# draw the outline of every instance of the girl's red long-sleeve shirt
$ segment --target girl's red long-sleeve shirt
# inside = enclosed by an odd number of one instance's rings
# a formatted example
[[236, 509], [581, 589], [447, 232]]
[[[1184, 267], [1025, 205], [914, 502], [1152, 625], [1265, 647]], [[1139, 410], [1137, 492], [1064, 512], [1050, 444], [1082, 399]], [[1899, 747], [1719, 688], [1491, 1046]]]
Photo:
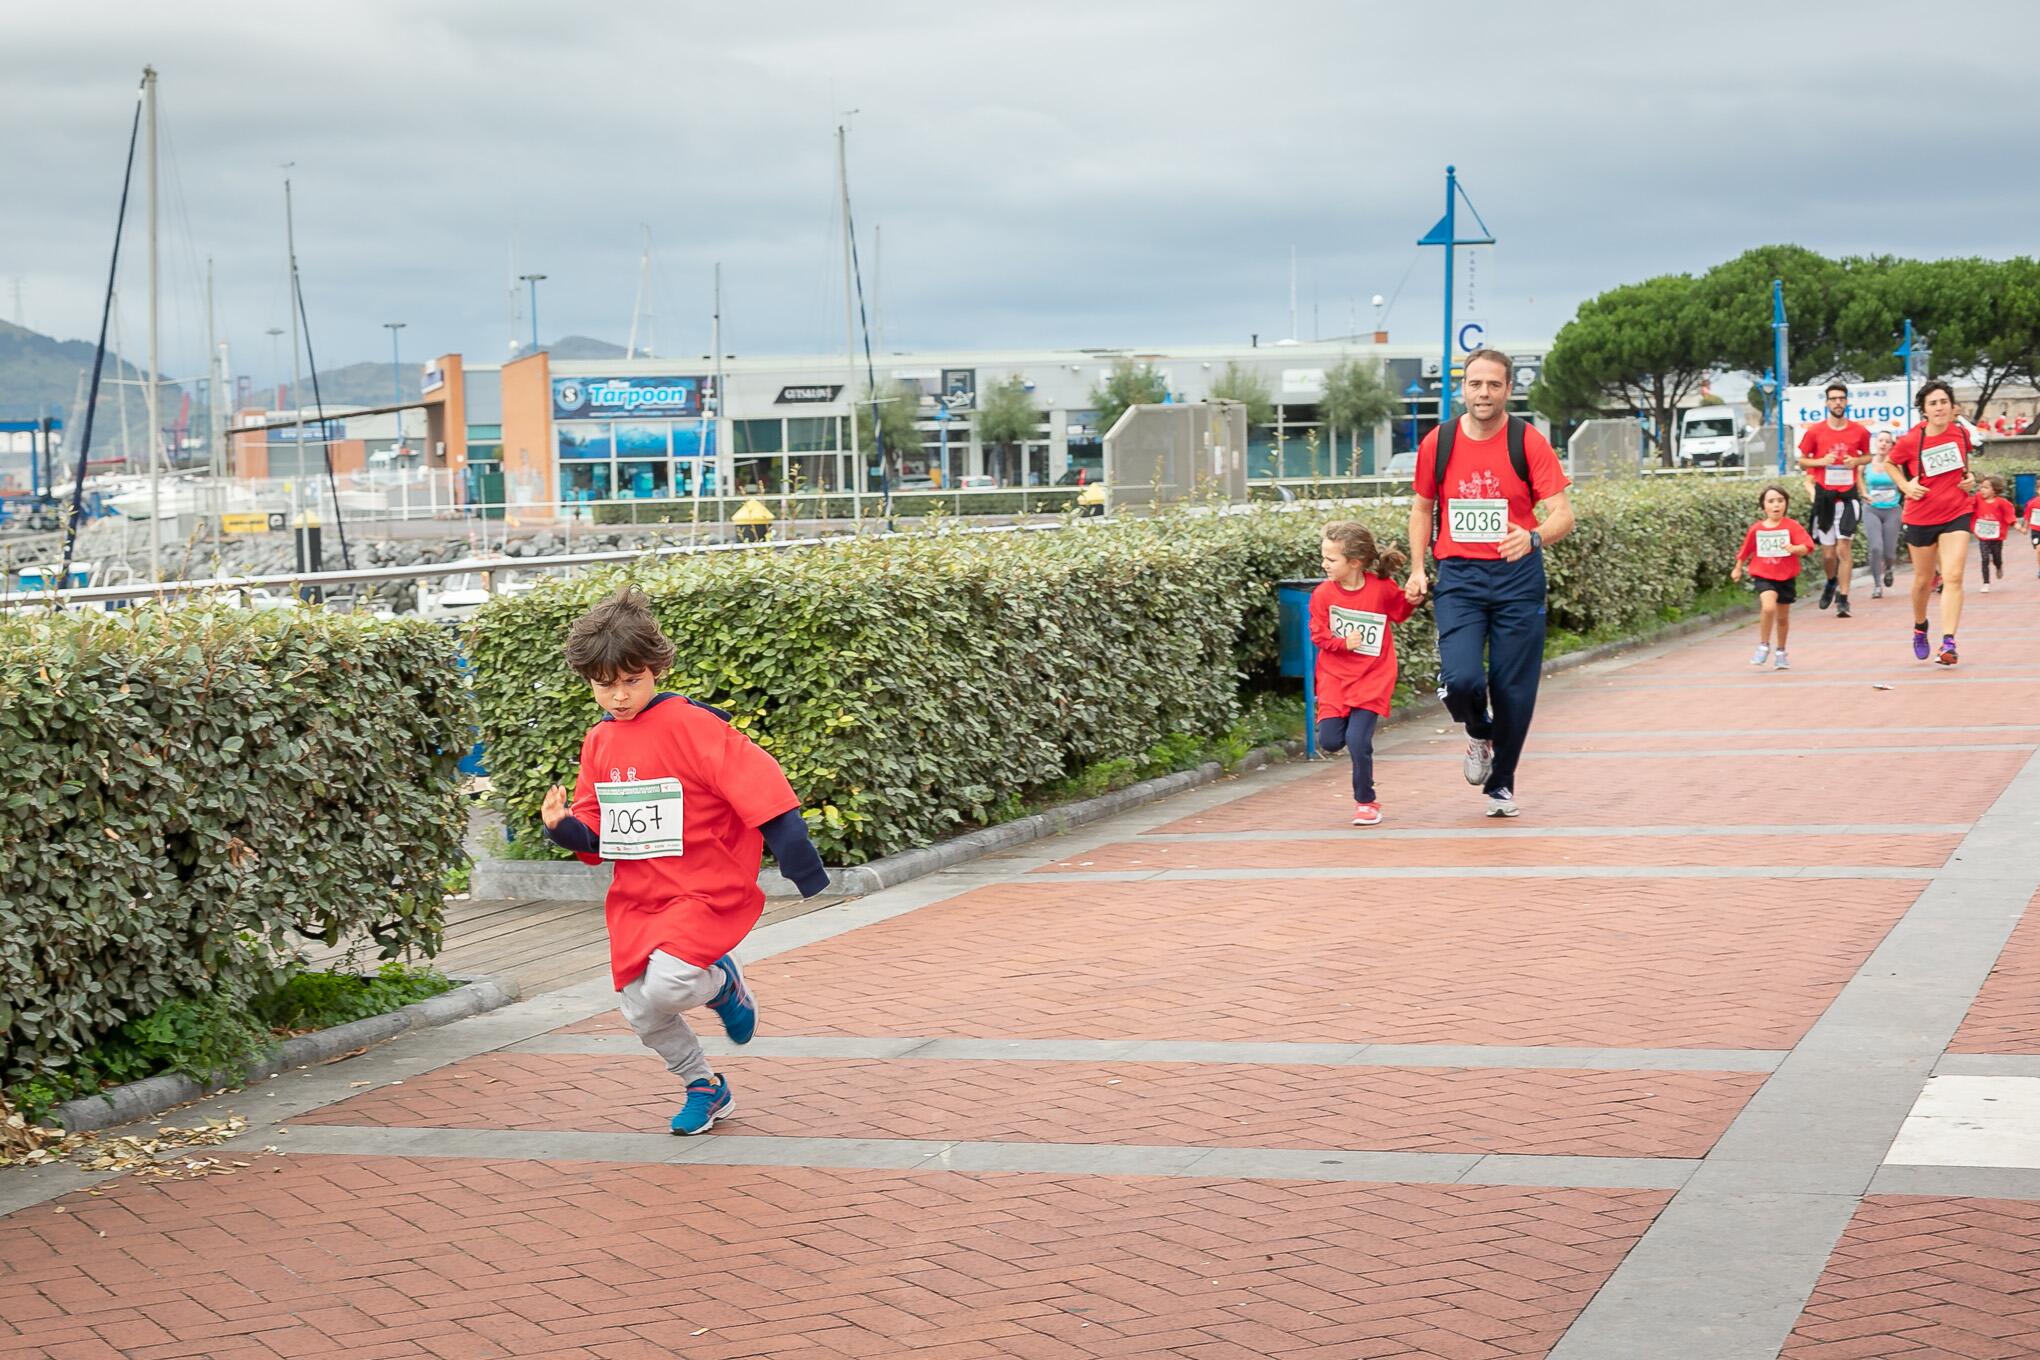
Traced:
[[[1314, 589], [1309, 606], [1310, 637], [1316, 646], [1315, 686], [1318, 718], [1340, 717], [1357, 708], [1387, 716], [1398, 672], [1392, 625], [1409, 619], [1414, 609], [1399, 585], [1370, 572], [1357, 590], [1349, 590], [1329, 578]], [[1355, 652], [1346, 642], [1350, 636], [1361, 637], [1363, 650]]]

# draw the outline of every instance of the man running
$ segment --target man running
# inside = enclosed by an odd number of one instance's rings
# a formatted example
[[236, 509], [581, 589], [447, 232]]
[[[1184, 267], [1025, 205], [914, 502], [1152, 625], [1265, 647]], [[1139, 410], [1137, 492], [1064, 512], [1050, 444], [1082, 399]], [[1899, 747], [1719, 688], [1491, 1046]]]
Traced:
[[1852, 542], [1862, 512], [1858, 489], [1858, 469], [1870, 461], [1870, 435], [1866, 427], [1848, 418], [1848, 386], [1837, 380], [1825, 388], [1826, 420], [1807, 429], [1799, 442], [1799, 463], [1814, 485], [1810, 528], [1828, 578], [1818, 605], [1823, 610], [1838, 604], [1837, 617], [1851, 617], [1848, 591], [1852, 568]]
[[[1419, 449], [1409, 523], [1412, 569], [1404, 591], [1412, 604], [1433, 593], [1446, 708], [1470, 737], [1462, 772], [1469, 783], [1482, 786], [1489, 817], [1515, 817], [1519, 810], [1513, 795], [1517, 768], [1534, 712], [1545, 639], [1547, 590], [1543, 548], [1564, 538], [1575, 525], [1566, 476], [1547, 440], [1535, 427], [1506, 411], [1513, 384], [1513, 361], [1506, 354], [1483, 348], [1468, 355], [1463, 365], [1464, 414], [1426, 435]], [[1432, 548], [1436, 526], [1437, 579], [1434, 588], [1424, 572], [1425, 552]], [[1541, 525], [1535, 514], [1540, 505], [1547, 511]]]

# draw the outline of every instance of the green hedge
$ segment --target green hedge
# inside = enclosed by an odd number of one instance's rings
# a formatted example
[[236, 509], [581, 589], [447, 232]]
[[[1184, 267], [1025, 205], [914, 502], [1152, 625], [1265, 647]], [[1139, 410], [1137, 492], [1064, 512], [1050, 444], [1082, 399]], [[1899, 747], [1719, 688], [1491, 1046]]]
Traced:
[[[518, 837], [534, 836], [538, 806], [549, 783], [571, 781], [581, 735], [600, 712], [560, 657], [569, 623], [627, 578], [645, 589], [680, 655], [670, 686], [726, 709], [787, 768], [825, 859], [845, 865], [932, 841], [993, 816], [1000, 805], [1103, 760], [1134, 757], [1171, 732], [1210, 739], [1229, 726], [1246, 690], [1272, 683], [1276, 651], [1274, 581], [1317, 574], [1321, 512], [1254, 507], [1235, 514], [1188, 513], [1010, 534], [935, 533], [878, 540], [848, 540], [782, 553], [717, 554], [544, 584], [528, 596], [489, 604], [472, 624], [471, 649], [492, 781]], [[1761, 482], [1601, 485], [1576, 492], [1581, 529], [1551, 552], [1552, 626], [1587, 634], [1636, 631], [1725, 583]], [[1425, 613], [1398, 633], [1405, 694], [1436, 684], [1436, 641]], [[1390, 540], [1403, 539], [1407, 509], [1375, 500], [1348, 510]]]
[[0, 616], [0, 1077], [56, 1068], [117, 1028], [178, 998], [273, 985], [294, 941], [372, 930], [388, 957], [410, 947], [433, 953], [441, 936], [443, 878], [462, 858], [465, 812], [454, 765], [471, 740], [472, 708], [449, 633], [432, 625], [296, 610], [252, 614], [205, 603], [184, 609]]

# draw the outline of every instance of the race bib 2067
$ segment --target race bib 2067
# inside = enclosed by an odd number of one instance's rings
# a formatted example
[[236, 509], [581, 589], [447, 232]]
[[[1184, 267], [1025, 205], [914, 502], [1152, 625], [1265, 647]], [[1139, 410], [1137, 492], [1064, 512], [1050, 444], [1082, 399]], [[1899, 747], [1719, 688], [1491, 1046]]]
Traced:
[[600, 855], [608, 860], [638, 860], [681, 855], [684, 803], [683, 789], [677, 778], [596, 782], [595, 789], [600, 809]]

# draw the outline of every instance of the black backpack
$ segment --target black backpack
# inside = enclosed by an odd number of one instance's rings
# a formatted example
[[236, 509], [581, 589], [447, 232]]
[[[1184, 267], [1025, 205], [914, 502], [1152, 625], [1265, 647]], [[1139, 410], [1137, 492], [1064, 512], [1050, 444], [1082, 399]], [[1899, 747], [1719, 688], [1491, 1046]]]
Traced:
[[[1438, 542], [1447, 474], [1459, 427], [1459, 419], [1455, 417], [1439, 428], [1436, 447], [1432, 537], [1433, 546]], [[1507, 449], [1512, 469], [1528, 491], [1531, 487], [1526, 447], [1527, 420], [1511, 414], [1506, 421]]]

